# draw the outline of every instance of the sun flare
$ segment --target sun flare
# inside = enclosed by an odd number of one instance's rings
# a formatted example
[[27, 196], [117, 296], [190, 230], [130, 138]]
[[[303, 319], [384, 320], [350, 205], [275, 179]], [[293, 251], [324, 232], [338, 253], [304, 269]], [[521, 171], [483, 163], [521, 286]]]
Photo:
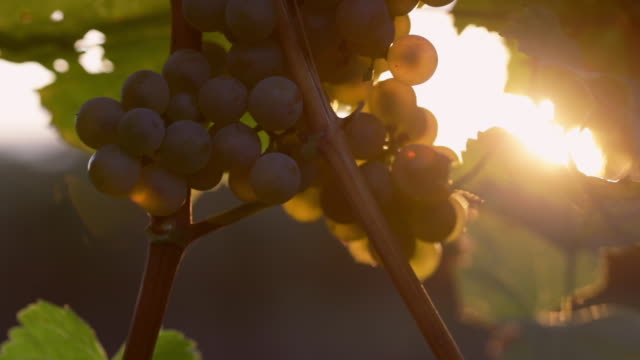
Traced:
[[555, 121], [554, 104], [548, 100], [537, 103], [528, 97], [505, 93], [504, 88], [508, 76], [507, 67], [510, 56], [502, 38], [497, 34], [480, 27], [470, 26], [458, 34], [453, 25], [453, 18], [447, 12], [429, 9], [411, 12], [412, 33], [424, 36], [434, 44], [439, 53], [439, 66], [433, 77], [425, 83], [415, 87], [419, 105], [429, 109], [438, 117], [439, 131], [435, 144], [450, 147], [458, 153], [465, 149], [467, 140], [476, 137], [478, 132], [497, 126], [504, 128], [519, 139], [528, 150], [551, 165], [567, 166], [572, 163], [583, 173], [593, 176], [603, 176], [605, 160], [589, 129], [567, 131]]

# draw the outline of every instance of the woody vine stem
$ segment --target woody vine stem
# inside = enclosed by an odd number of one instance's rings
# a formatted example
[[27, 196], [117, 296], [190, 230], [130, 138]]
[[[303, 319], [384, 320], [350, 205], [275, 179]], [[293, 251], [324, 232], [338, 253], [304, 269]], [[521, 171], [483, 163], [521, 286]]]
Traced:
[[[283, 0], [274, 0], [278, 14], [278, 32], [291, 74], [303, 93], [306, 117], [312, 130], [322, 138], [318, 148], [339, 177], [340, 183], [381, 259], [382, 264], [414, 318], [422, 334], [439, 360], [459, 360], [463, 359], [457, 346], [424, 288], [412, 270], [392, 234], [376, 203], [369, 192], [348, 149], [337, 117], [329, 105], [323, 92], [306, 45], [303, 28], [295, 1]], [[246, 204], [196, 223], [192, 222], [191, 200], [189, 195], [184, 206], [174, 215], [167, 217], [153, 217], [148, 230], [150, 239], [145, 270], [124, 354], [123, 360], [151, 360], [162, 324], [175, 277], [186, 249], [200, 237], [265, 209], [266, 205], [254, 203]], [[181, 0], [171, 0], [171, 52], [187, 48], [201, 50], [201, 34], [190, 26], [182, 17]]]

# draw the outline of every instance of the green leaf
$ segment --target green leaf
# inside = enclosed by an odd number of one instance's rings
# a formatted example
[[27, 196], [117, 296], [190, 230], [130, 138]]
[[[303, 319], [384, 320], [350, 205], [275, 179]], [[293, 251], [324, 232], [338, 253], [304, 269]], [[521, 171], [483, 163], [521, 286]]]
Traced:
[[79, 317], [67, 307], [60, 307], [44, 301], [38, 301], [18, 313], [19, 327], [14, 328], [9, 331], [9, 340], [3, 344], [0, 350], [0, 360], [103, 360], [107, 359], [105, 352], [95, 335], [94, 331]]
[[[572, 293], [574, 289], [592, 283], [596, 275], [596, 255], [590, 251], [582, 251], [575, 253], [575, 262], [570, 261], [568, 254], [543, 235], [535, 232], [510, 218], [485, 207], [480, 210], [479, 218], [468, 226], [468, 237], [475, 243], [470, 265], [460, 271], [459, 276], [464, 304], [476, 314], [491, 322], [530, 318], [542, 311], [556, 309], [559, 305], [562, 298]], [[574, 283], [568, 285], [567, 278]]]
[[[153, 357], [153, 360], [201, 360], [201, 355], [197, 350], [195, 342], [184, 337], [184, 335], [177, 331], [173, 330], [162, 330], [159, 335]], [[112, 360], [121, 360], [124, 352], [124, 346], [113, 358]]]
[[534, 360], [538, 359], [553, 360], [579, 359], [584, 360], [602, 360], [606, 359], [625, 360], [634, 360], [640, 358], [640, 349], [638, 345], [638, 335], [640, 331], [640, 313], [629, 309], [598, 306], [579, 311], [570, 316], [570, 320], [560, 324], [546, 325], [534, 322], [525, 323], [521, 325], [518, 339], [507, 346], [504, 360]]

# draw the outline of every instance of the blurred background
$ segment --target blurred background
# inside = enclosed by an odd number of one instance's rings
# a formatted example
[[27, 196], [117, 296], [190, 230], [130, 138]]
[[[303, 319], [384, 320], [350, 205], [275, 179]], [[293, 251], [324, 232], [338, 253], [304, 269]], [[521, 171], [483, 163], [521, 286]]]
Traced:
[[[636, 251], [639, 189], [635, 185], [636, 127], [634, 110], [636, 62], [587, 61], [578, 71], [562, 54], [566, 44], [532, 38], [533, 25], [544, 39], [559, 20], [575, 25], [594, 18], [588, 5], [572, 19], [565, 14], [581, 1], [517, 1], [518, 7], [494, 1], [460, 0], [454, 7], [417, 9], [411, 14], [412, 32], [430, 39], [439, 51], [439, 68], [431, 81], [416, 87], [418, 102], [437, 116], [440, 130], [435, 144], [452, 148], [463, 162], [454, 171], [456, 186], [479, 195], [485, 201], [469, 222], [466, 234], [445, 249], [439, 270], [426, 283], [469, 360], [503, 357], [514, 359], [637, 359], [640, 324]], [[80, 147], [72, 127], [75, 110], [91, 96], [118, 96], [120, 83], [133, 71], [143, 69], [159, 70], [167, 55], [169, 40], [168, 3], [146, 0], [79, 1], [61, 0], [46, 2], [5, 0], [0, 5], [0, 127], [0, 229], [0, 334], [16, 325], [15, 312], [39, 298], [69, 306], [93, 326], [109, 354], [114, 354], [126, 337], [145, 260], [147, 216], [135, 204], [99, 194], [87, 181], [86, 164], [90, 154]], [[342, 244], [330, 235], [323, 222], [297, 224], [277, 206], [205, 238], [188, 253], [178, 276], [164, 326], [180, 330], [197, 341], [205, 359], [428, 359], [431, 355], [414, 323], [383, 270], [355, 263]], [[639, 6], [621, 0], [612, 3], [602, 14], [601, 39], [585, 53], [592, 57], [610, 50], [608, 56], [638, 56], [636, 49], [625, 45], [629, 31], [638, 31]], [[239, 204], [225, 187], [201, 195], [195, 206], [196, 219]], [[535, 8], [534, 17], [519, 12], [527, 4], [546, 5], [557, 15]], [[615, 304], [606, 312], [593, 313], [590, 305]], [[570, 86], [577, 76], [586, 77], [588, 86]], [[568, 32], [582, 42], [584, 35], [573, 27]], [[577, 114], [596, 104], [587, 117]], [[529, 81], [534, 68], [542, 76]], [[568, 307], [580, 316], [568, 316]], [[578, 92], [586, 88], [588, 100]]]

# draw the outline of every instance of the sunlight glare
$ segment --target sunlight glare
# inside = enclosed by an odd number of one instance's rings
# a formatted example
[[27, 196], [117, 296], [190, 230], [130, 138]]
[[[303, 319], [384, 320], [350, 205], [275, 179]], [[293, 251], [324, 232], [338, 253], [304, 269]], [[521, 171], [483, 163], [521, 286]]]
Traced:
[[[496, 32], [490, 32], [483, 28], [471, 25], [458, 34], [453, 24], [453, 17], [445, 12], [422, 9], [410, 13], [412, 26], [411, 33], [423, 36], [431, 41], [438, 51], [439, 65], [432, 78], [425, 83], [414, 87], [418, 98], [418, 105], [430, 109], [438, 117], [439, 132], [435, 144], [450, 147], [459, 154], [464, 150], [468, 139], [477, 137], [477, 133], [496, 126], [502, 127], [518, 138], [530, 152], [551, 165], [567, 166], [573, 161], [578, 169], [587, 175], [601, 176], [604, 170], [605, 160], [589, 129], [568, 131], [554, 121], [555, 114], [553, 102], [547, 100], [538, 104], [528, 97], [505, 93], [504, 89], [508, 75], [507, 67], [510, 55], [501, 37]], [[383, 78], [389, 78], [391, 74], [383, 74]]]

